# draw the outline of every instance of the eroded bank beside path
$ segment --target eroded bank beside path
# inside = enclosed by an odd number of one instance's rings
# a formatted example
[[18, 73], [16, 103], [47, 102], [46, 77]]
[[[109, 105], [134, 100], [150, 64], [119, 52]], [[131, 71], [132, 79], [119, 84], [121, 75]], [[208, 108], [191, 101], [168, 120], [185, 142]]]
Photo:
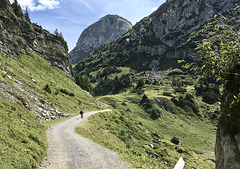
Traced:
[[[48, 145], [49, 147], [47, 152], [47, 156], [42, 164], [38, 169], [60, 169], [58, 168], [65, 169], [82, 169], [80, 168], [89, 169], [112, 169], [116, 168], [121, 169], [126, 169], [129, 167], [123, 162], [122, 162], [117, 153], [109, 150], [75, 133], [74, 128], [84, 120], [79, 115], [56, 125], [48, 129], [47, 133]], [[90, 112], [84, 113], [84, 119], [91, 115], [96, 113], [103, 112], [111, 110], [105, 110], [101, 111]]]

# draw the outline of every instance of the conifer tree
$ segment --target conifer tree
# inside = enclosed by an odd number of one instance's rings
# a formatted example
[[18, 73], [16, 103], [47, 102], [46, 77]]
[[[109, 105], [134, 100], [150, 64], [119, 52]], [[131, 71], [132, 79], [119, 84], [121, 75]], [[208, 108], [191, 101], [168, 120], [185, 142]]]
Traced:
[[57, 36], [59, 36], [59, 32], [58, 29], [55, 29], [54, 34]]
[[12, 5], [15, 15], [19, 17], [22, 17], [23, 15], [21, 7], [18, 2], [19, 1], [15, 0], [14, 1]]
[[31, 22], [28, 11], [28, 8], [26, 7], [24, 15], [25, 19], [29, 22]]

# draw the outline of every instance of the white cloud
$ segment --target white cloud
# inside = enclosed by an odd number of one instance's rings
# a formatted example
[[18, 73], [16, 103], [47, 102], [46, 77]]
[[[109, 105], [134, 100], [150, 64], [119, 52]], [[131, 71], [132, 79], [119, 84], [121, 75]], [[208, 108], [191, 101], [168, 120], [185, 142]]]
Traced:
[[[60, 4], [58, 0], [18, 0], [18, 2], [21, 6], [23, 9], [27, 7], [32, 11], [36, 11], [50, 9], [59, 8]], [[11, 0], [12, 3], [13, 0]]]
[[84, 7], [85, 5], [88, 9], [93, 10], [94, 10], [92, 6], [90, 4], [89, 6], [89, 2], [88, 4], [85, 0], [77, 0], [80, 2], [83, 4], [84, 4]]
[[158, 8], [159, 7], [156, 7], [152, 8], [152, 10], [153, 12], [157, 10]]
[[69, 49], [68, 53], [69, 53], [75, 48], [70, 48], [72, 49]]

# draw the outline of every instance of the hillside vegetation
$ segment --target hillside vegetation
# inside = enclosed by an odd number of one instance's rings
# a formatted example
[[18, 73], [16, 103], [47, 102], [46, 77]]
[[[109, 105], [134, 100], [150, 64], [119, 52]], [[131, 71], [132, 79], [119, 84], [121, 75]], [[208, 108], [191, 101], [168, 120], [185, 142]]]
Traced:
[[[1, 88], [0, 93], [0, 124], [0, 133], [1, 137], [0, 142], [0, 164], [1, 168], [35, 168], [39, 165], [46, 154], [46, 150], [47, 146], [45, 134], [45, 128], [36, 120], [43, 121], [47, 121], [70, 115], [74, 115], [82, 109], [85, 111], [90, 110], [98, 110], [103, 108], [91, 95], [80, 88], [70, 79], [64, 76], [63, 72], [53, 68], [42, 58], [38, 55], [34, 54], [34, 57], [22, 54], [19, 60], [3, 57], [0, 53], [0, 84]], [[51, 111], [59, 113], [51, 114]], [[48, 85], [48, 90], [46, 90], [46, 85]]]
[[[77, 132], [111, 149], [120, 153], [122, 158], [126, 160], [134, 168], [173, 168], [179, 158], [183, 157], [186, 162], [186, 168], [214, 168], [214, 148], [216, 132], [216, 124], [219, 113], [219, 100], [220, 92], [219, 90], [220, 86], [215, 82], [208, 79], [185, 72], [179, 69], [174, 69], [158, 72], [152, 72], [148, 71], [137, 73], [130, 69], [122, 67], [112, 73], [110, 72], [101, 79], [101, 72], [104, 73], [104, 69], [98, 73], [91, 73], [93, 80], [95, 75], [99, 78], [96, 84], [97, 88], [102, 88], [105, 93], [101, 96], [97, 96], [98, 100], [111, 106], [114, 111], [110, 113], [103, 113], [95, 115], [89, 118], [87, 122], [77, 128]], [[129, 78], [120, 78], [127, 76]]]

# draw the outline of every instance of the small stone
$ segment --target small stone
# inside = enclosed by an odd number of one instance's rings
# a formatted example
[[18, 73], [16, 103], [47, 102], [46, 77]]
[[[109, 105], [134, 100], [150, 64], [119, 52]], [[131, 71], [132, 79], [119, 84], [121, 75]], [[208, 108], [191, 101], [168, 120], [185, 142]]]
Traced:
[[12, 77], [11, 76], [7, 74], [6, 76], [10, 79], [12, 79]]

